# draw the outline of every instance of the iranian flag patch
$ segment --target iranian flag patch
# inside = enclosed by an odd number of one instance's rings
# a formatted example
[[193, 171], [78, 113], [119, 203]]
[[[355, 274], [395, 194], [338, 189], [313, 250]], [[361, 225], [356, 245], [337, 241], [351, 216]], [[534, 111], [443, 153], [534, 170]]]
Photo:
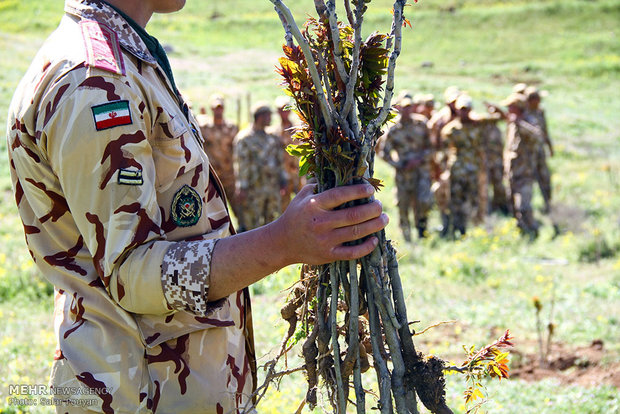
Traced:
[[121, 100], [91, 107], [94, 116], [95, 126], [98, 131], [118, 126], [127, 125], [132, 123], [131, 115], [128, 100]]

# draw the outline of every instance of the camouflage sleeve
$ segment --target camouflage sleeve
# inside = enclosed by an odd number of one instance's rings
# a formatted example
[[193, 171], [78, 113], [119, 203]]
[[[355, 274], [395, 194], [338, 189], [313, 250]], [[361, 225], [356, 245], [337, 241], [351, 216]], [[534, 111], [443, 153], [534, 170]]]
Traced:
[[[198, 291], [206, 296], [211, 248], [200, 242], [176, 242], [166, 241], [161, 209], [158, 203], [156, 188], [158, 179], [167, 173], [156, 168], [152, 143], [154, 117], [162, 114], [151, 114], [149, 106], [137, 92], [138, 88], [131, 88], [125, 80], [103, 75], [89, 78], [53, 102], [54, 113], [42, 121], [39, 129], [45, 142], [50, 165], [58, 178], [76, 226], [92, 256], [97, 273], [111, 298], [127, 311], [142, 314], [167, 314], [173, 309], [201, 309], [195, 299], [181, 303], [194, 295], [186, 290]], [[177, 268], [171, 265], [171, 258], [179, 259], [199, 253], [203, 256], [191, 265], [193, 281], [189, 286], [184, 276], [187, 263]], [[125, 114], [125, 121], [114, 121], [112, 126], [98, 121], [97, 114], [100, 109], [117, 111], [113, 118]]]
[[524, 119], [518, 121], [517, 125], [520, 134], [530, 137], [531, 139], [539, 142], [543, 142], [544, 138], [542, 129], [538, 126], [531, 123]]
[[440, 115], [440, 111], [436, 111], [427, 122], [427, 127], [429, 130], [429, 131], [433, 130], [438, 122]]
[[431, 141], [436, 141], [440, 136], [440, 132], [439, 124], [441, 117], [442, 113], [441, 111], [437, 111], [436, 113], [431, 116], [427, 123], [427, 128], [428, 128]]
[[203, 317], [209, 315], [209, 308], [207, 303], [210, 275], [211, 259], [217, 239], [194, 242], [177, 242], [169, 248], [163, 259], [162, 268], [162, 283], [165, 298], [170, 306], [176, 310], [184, 310]]
[[452, 125], [449, 123], [442, 127], [439, 133], [439, 136], [442, 142], [447, 146], [450, 142], [452, 140], [453, 134], [453, 130]]

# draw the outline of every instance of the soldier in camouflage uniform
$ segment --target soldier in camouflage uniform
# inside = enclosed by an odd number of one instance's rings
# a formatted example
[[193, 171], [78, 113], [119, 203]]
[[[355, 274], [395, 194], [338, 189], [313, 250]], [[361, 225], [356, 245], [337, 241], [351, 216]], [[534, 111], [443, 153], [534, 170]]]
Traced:
[[489, 114], [483, 115], [472, 114], [472, 118], [477, 122], [480, 127], [481, 141], [485, 154], [485, 166], [484, 171], [486, 178], [484, 188], [479, 189], [481, 194], [479, 202], [481, 209], [486, 210], [486, 205], [488, 198], [489, 186], [493, 193], [490, 205], [490, 212], [499, 211], [503, 214], [509, 214], [509, 207], [506, 189], [503, 182], [504, 174], [504, 164], [503, 160], [504, 142], [503, 135], [497, 123], [502, 120], [497, 108], [487, 103]]
[[478, 175], [479, 169], [484, 163], [484, 152], [481, 145], [479, 126], [469, 115], [472, 108], [472, 100], [467, 94], [461, 94], [454, 104], [458, 116], [441, 129], [441, 139], [444, 144], [445, 157], [447, 161], [447, 171], [449, 171], [450, 195], [449, 207], [448, 236], [453, 236], [457, 230], [465, 236], [468, 219], [472, 212], [477, 209], [478, 185]]
[[412, 99], [406, 98], [400, 102], [400, 115], [396, 123], [388, 131], [381, 145], [380, 156], [396, 170], [395, 178], [401, 231], [406, 241], [411, 241], [411, 234], [409, 218], [409, 212], [413, 211], [416, 227], [420, 238], [425, 237], [428, 214], [432, 205], [433, 199], [430, 187], [430, 173], [429, 164], [431, 153], [431, 148], [428, 131], [426, 124], [426, 118], [413, 112], [415, 107]]
[[542, 139], [538, 143], [535, 155], [536, 175], [536, 179], [539, 185], [544, 201], [544, 212], [548, 214], [550, 210], [552, 190], [551, 185], [551, 176], [547, 161], [546, 148], [548, 148], [550, 156], [553, 156], [553, 146], [548, 132], [546, 118], [544, 109], [540, 108], [541, 94], [536, 87], [530, 86], [525, 91], [525, 95], [527, 100], [526, 113], [533, 122], [541, 129], [542, 135]]
[[535, 155], [538, 143], [542, 138], [542, 130], [534, 124], [534, 120], [525, 113], [525, 99], [524, 95], [512, 93], [503, 103], [508, 109], [508, 118], [506, 143], [504, 161], [505, 159], [505, 169], [510, 185], [510, 191], [513, 213], [521, 230], [533, 237], [537, 237], [539, 224], [534, 218], [531, 205], [533, 180], [535, 176]]
[[437, 206], [440, 212], [442, 224], [441, 235], [443, 237], [447, 236], [450, 229], [450, 210], [449, 206], [450, 192], [449, 174], [445, 146], [442, 140], [441, 130], [458, 115], [455, 107], [455, 103], [461, 92], [456, 86], [449, 86], [444, 92], [444, 98], [446, 105], [438, 111], [433, 114], [427, 125], [430, 132], [430, 138], [434, 151], [431, 162], [431, 178], [433, 183], [431, 188], [434, 195]]
[[288, 179], [283, 163], [283, 150], [280, 138], [265, 131], [271, 122], [271, 110], [269, 106], [260, 103], [253, 111], [254, 122], [251, 126], [239, 132], [235, 138], [233, 156], [236, 181], [236, 197], [240, 204], [242, 209], [239, 219], [240, 232], [253, 229], [273, 221], [280, 213], [282, 197], [286, 190]]
[[[388, 222], [377, 201], [352, 212], [332, 209], [346, 202], [372, 196], [372, 186], [362, 184], [314, 195], [314, 186], [305, 186], [280, 220], [254, 232], [231, 236], [232, 229], [221, 186], [203, 150], [197, 123], [178, 92], [163, 47], [143, 29], [155, 10], [178, 11], [184, 4], [176, 0], [67, 0], [61, 24], [43, 45], [17, 89], [9, 108], [7, 136], [12, 184], [28, 247], [40, 271], [54, 286], [54, 336], [57, 341], [50, 381], [63, 401], [55, 407], [58, 413], [234, 413], [251, 404], [251, 395], [256, 384], [251, 314], [247, 286], [284, 266], [301, 261], [315, 264], [360, 257], [371, 252], [378, 240], [371, 237], [360, 245], [346, 246], [341, 244], [374, 233]], [[308, 253], [296, 240], [308, 242], [314, 249]], [[317, 220], [325, 225], [320, 229], [312, 226]]]
[[283, 165], [288, 178], [288, 183], [282, 198], [281, 212], [284, 211], [290, 202], [292, 196], [298, 192], [302, 186], [302, 177], [299, 176], [299, 159], [287, 153], [285, 148], [293, 142], [292, 137], [294, 133], [294, 125], [290, 119], [291, 111], [290, 106], [292, 101], [287, 97], [281, 96], [276, 99], [276, 109], [280, 120], [279, 124], [268, 129], [269, 133], [280, 137], [282, 143], [283, 153]]
[[504, 144], [503, 135], [496, 122], [491, 122], [483, 125], [483, 144], [486, 155], [486, 162], [489, 186], [493, 193], [491, 201], [491, 212], [498, 211], [504, 214], [509, 214], [509, 208], [506, 191], [503, 180], [504, 174], [503, 175], [504, 167], [503, 156]]
[[239, 215], [239, 209], [234, 200], [235, 190], [235, 182], [233, 164], [232, 160], [233, 154], [233, 141], [239, 130], [236, 125], [227, 121], [224, 117], [225, 105], [224, 98], [219, 95], [215, 95], [211, 98], [210, 107], [213, 116], [211, 121], [205, 116], [198, 116], [197, 119], [203, 136], [205, 140], [204, 149], [208, 156], [211, 164], [218, 173], [222, 183], [229, 202], [235, 215]]

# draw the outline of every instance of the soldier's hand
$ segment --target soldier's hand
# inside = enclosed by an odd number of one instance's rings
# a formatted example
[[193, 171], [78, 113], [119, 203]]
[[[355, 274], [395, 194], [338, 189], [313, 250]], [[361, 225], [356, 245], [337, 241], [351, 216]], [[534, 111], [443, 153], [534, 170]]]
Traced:
[[316, 184], [308, 184], [297, 194], [281, 217], [271, 225], [272, 237], [276, 239], [286, 258], [286, 262], [295, 263], [322, 264], [338, 260], [348, 260], [362, 257], [369, 253], [376, 247], [378, 240], [374, 235], [355, 245], [345, 247], [344, 243], [362, 239], [384, 228], [389, 221], [387, 215], [383, 213], [381, 203], [376, 200], [367, 204], [336, 210], [334, 209], [347, 202], [370, 197], [374, 192], [374, 187], [364, 184], [334, 188], [318, 194], [314, 193]]

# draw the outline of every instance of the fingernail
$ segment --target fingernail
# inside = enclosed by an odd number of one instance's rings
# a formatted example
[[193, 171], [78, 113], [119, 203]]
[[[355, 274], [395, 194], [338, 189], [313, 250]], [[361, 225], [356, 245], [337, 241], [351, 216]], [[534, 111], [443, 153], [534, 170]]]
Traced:
[[369, 194], [369, 195], [373, 193], [374, 191], [374, 187], [372, 185], [368, 184], [365, 187], [365, 193]]
[[379, 241], [377, 237], [373, 237], [372, 240], [372, 244], [375, 248], [378, 245]]

